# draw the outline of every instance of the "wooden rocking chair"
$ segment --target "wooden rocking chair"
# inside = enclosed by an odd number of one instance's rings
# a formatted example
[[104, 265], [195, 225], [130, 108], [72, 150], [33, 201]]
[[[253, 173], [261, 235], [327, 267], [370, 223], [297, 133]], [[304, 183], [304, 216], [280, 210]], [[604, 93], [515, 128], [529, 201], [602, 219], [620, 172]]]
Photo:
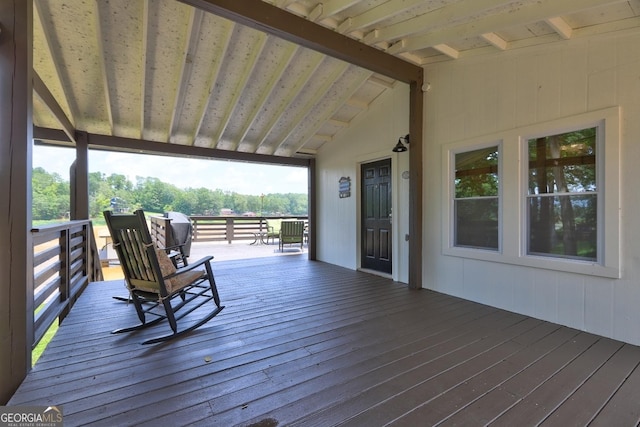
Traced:
[[[214, 257], [208, 256], [181, 268], [177, 268], [163, 249], [157, 248], [152, 240], [143, 211], [139, 209], [132, 214], [114, 214], [110, 211], [105, 211], [104, 216], [113, 241], [113, 245], [121, 264], [130, 296], [141, 324], [116, 330], [111, 333], [129, 332], [154, 325], [167, 318], [173, 333], [144, 341], [142, 344], [150, 344], [165, 341], [191, 331], [206, 323], [218, 314], [222, 309], [210, 262]], [[178, 328], [178, 321], [198, 309], [204, 313], [198, 313], [200, 319], [184, 328]], [[211, 302], [212, 308], [202, 307]]]

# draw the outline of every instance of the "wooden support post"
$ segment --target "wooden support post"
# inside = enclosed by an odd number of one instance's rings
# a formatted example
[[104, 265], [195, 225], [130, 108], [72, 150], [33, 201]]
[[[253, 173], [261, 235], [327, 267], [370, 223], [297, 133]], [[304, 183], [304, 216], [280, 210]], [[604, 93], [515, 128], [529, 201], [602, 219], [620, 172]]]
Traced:
[[77, 132], [76, 139], [76, 159], [73, 164], [70, 172], [71, 184], [71, 213], [70, 211], [71, 220], [82, 220], [89, 219], [88, 159], [88, 135], [84, 132]]
[[6, 404], [26, 375], [31, 366], [31, 344], [33, 340], [33, 274], [32, 270], [33, 250], [30, 230], [32, 217], [31, 210], [32, 102], [32, 42], [33, 1], [20, 0], [0, 0], [0, 113], [0, 213], [0, 240], [2, 244], [0, 259], [0, 300], [3, 306], [0, 313], [0, 404]]
[[409, 264], [408, 268], [409, 278], [409, 287], [413, 289], [422, 289], [422, 267], [423, 259], [422, 255], [423, 211], [423, 132], [424, 109], [423, 75], [421, 74], [418, 79], [410, 84], [410, 124], [410, 161], [409, 168], [410, 172], [409, 193]]

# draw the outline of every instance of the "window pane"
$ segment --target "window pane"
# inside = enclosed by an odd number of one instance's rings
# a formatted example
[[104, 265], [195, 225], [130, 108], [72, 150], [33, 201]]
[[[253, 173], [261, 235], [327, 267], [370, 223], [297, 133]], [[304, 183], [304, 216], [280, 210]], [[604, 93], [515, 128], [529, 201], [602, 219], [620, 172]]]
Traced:
[[498, 250], [498, 214], [499, 202], [497, 197], [488, 197], [487, 198], [471, 199], [463, 199], [455, 200], [454, 204], [455, 216], [455, 245], [478, 248], [494, 249]]
[[498, 196], [498, 147], [495, 146], [462, 153], [455, 154], [455, 197], [458, 198], [488, 196]]
[[532, 139], [528, 140], [529, 160], [529, 194], [569, 193], [592, 192], [597, 190], [596, 179], [596, 127], [562, 134]]
[[556, 256], [593, 261], [597, 260], [597, 195], [591, 194], [589, 195], [563, 196], [538, 196], [529, 198], [529, 254]]

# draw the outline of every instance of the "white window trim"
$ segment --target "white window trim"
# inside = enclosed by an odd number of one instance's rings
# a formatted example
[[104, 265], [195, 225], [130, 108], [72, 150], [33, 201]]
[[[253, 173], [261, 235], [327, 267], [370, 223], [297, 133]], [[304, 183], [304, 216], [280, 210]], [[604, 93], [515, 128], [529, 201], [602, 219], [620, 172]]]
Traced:
[[[444, 168], [442, 193], [443, 217], [442, 238], [444, 255], [452, 256], [588, 275], [612, 278], [621, 278], [620, 238], [621, 234], [620, 227], [620, 107], [613, 107], [550, 121], [535, 124], [450, 144], [443, 146], [442, 157]], [[599, 131], [596, 158], [599, 191], [598, 234], [598, 262], [542, 256], [528, 255], [526, 251], [527, 236], [526, 201], [528, 174], [528, 151], [523, 148], [528, 138], [537, 135], [550, 135], [597, 126]], [[453, 247], [453, 224], [452, 195], [455, 164], [452, 160], [456, 153], [495, 145], [499, 140], [500, 208], [499, 235], [500, 243], [498, 252], [480, 249]]]
[[[459, 253], [463, 254], [467, 252], [494, 254], [502, 252], [502, 221], [503, 217], [502, 200], [502, 164], [502, 153], [503, 145], [501, 140], [494, 139], [483, 142], [474, 141], [456, 144], [443, 152], [444, 157], [443, 164], [447, 165], [448, 175], [445, 183], [446, 187], [445, 193], [446, 201], [443, 205], [445, 206], [445, 219], [448, 219], [448, 226], [442, 228], [443, 232], [443, 242], [446, 242], [445, 253], [452, 255]], [[498, 150], [498, 222], [498, 249], [461, 247], [455, 245], [455, 221], [453, 216], [455, 211], [454, 205], [455, 201], [455, 158], [456, 154], [468, 152], [482, 149], [496, 146]]]

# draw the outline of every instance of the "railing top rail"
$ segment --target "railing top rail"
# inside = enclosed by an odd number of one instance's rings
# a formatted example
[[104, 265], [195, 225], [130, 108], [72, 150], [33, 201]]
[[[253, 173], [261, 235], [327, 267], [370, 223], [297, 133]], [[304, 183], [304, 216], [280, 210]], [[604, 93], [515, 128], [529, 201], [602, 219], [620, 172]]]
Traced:
[[90, 224], [92, 220], [73, 220], [62, 223], [42, 225], [40, 226], [32, 227], [31, 232], [55, 232], [68, 229], [77, 226], [81, 225]]
[[232, 219], [236, 220], [239, 219], [244, 220], [275, 219], [284, 219], [303, 218], [307, 218], [309, 215], [281, 215], [249, 216], [242, 216], [224, 215], [220, 216], [202, 215], [189, 215], [189, 218], [194, 219]]

